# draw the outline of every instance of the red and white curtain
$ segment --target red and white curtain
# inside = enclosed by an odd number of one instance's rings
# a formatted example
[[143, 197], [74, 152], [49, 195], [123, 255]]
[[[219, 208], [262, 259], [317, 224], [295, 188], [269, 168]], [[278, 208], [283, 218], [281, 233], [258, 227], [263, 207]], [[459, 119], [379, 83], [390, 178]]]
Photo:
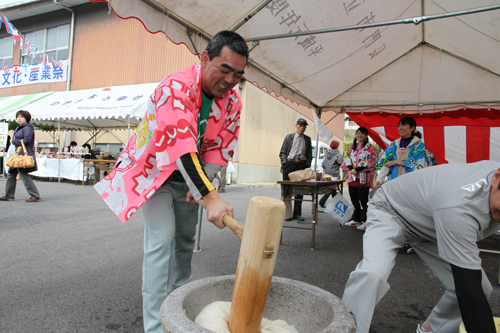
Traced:
[[385, 149], [391, 142], [400, 137], [398, 130], [398, 120], [405, 116], [410, 116], [416, 119], [418, 129], [422, 134], [422, 138], [426, 146], [435, 156], [438, 164], [451, 163], [471, 163], [483, 160], [491, 160], [500, 161], [500, 109], [489, 108], [475, 109], [462, 109], [453, 111], [439, 111], [428, 113], [421, 113], [377, 112], [352, 112], [345, 110], [349, 117], [360, 126], [367, 127], [371, 138], [380, 146]]

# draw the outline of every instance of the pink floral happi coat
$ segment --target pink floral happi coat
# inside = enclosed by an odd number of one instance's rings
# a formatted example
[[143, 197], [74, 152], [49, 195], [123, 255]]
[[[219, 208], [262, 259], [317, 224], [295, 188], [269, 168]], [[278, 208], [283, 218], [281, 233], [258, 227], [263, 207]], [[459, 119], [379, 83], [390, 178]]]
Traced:
[[[150, 98], [145, 115], [120, 156], [112, 172], [94, 187], [114, 213], [124, 222], [138, 210], [143, 204], [166, 180], [177, 167], [176, 160], [186, 153], [197, 152], [197, 120], [202, 98], [200, 65], [196, 64], [185, 70], [173, 74], [162, 81]], [[237, 90], [233, 89], [220, 98], [214, 98], [201, 147], [201, 157], [204, 163], [215, 163], [225, 167], [237, 143], [240, 125], [240, 113], [242, 106]]]

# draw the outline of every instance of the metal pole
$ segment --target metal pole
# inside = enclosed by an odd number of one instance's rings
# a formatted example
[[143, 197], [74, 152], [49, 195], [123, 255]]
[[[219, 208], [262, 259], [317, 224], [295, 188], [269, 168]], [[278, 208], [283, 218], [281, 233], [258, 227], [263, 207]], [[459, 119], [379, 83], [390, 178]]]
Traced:
[[127, 119], [128, 131], [128, 138], [127, 142], [130, 141], [130, 114]]
[[[60, 135], [60, 118], [58, 118], [58, 154], [58, 181], [60, 184], [60, 174], [61, 152]], [[65, 141], [66, 139], [66, 133], [65, 131], [64, 140]]]
[[500, 5], [493, 5], [491, 6], [483, 7], [460, 11], [441, 14], [420, 16], [391, 21], [387, 21], [383, 22], [350, 26], [309, 31], [275, 35], [271, 35], [259, 37], [248, 38], [244, 39], [248, 42], [285, 38], [309, 35], [313, 35], [327, 33], [368, 28], [401, 24], [408, 24], [412, 23], [416, 25], [424, 21], [451, 17], [476, 13], [500, 9]]
[[235, 27], [230, 30], [234, 32], [235, 31], [243, 25], [254, 16], [261, 10], [267, 6], [272, 0], [268, 0], [258, 6], [258, 8], [253, 11], [248, 15], [241, 21], [235, 25]]
[[[390, 107], [413, 106], [419, 107], [430, 106], [446, 105], [459, 107], [461, 105], [465, 106], [469, 105], [480, 104], [499, 104], [500, 100], [480, 101], [448, 102], [442, 102], [406, 103], [402, 103], [382, 104], [348, 105], [337, 105], [335, 106], [331, 105], [327, 105], [322, 108], [332, 108], [332, 107], [345, 109], [348, 112], [354, 112], [349, 110], [353, 108], [371, 108]], [[380, 112], [380, 110], [365, 110], [362, 112]], [[400, 110], [394, 110], [390, 112], [398, 113]], [[359, 110], [355, 112], [360, 112]]]
[[200, 204], [199, 206], [198, 215], [198, 221], [196, 229], [195, 246], [193, 251], [196, 252], [201, 252], [200, 245], [201, 229], [203, 213], [203, 208]]
[[315, 178], [316, 176], [317, 164], [319, 157], [319, 133], [317, 128], [316, 145], [316, 155], [314, 163], [314, 168]]

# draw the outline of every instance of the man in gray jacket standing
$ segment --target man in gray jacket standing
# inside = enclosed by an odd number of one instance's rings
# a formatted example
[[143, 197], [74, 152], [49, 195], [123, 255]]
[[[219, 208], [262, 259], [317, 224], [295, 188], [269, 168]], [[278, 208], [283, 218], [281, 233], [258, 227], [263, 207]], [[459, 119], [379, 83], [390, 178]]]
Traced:
[[[287, 135], [284, 140], [279, 155], [281, 163], [281, 171], [283, 175], [283, 180], [290, 180], [288, 174], [292, 172], [305, 169], [311, 167], [312, 157], [312, 153], [311, 138], [304, 134], [308, 124], [306, 120], [302, 118], [298, 118], [296, 125], [296, 132]], [[293, 218], [299, 221], [304, 221], [301, 215], [301, 207], [303, 195], [297, 194], [295, 197], [294, 207], [292, 216], [290, 200], [285, 200], [286, 211], [285, 214], [285, 220], [290, 222]]]
[[482, 268], [477, 242], [491, 235], [500, 228], [500, 163], [491, 160], [468, 164], [447, 164], [424, 169], [393, 180], [382, 185], [368, 205], [367, 227], [363, 240], [363, 259], [351, 274], [344, 291], [343, 300], [357, 317], [357, 333], [368, 333], [375, 306], [389, 289], [388, 279], [394, 265], [398, 249], [407, 241], [412, 244], [415, 251], [443, 284], [445, 292], [425, 322], [417, 327], [417, 332], [457, 332], [462, 320], [468, 333], [496, 333], [492, 313], [488, 300], [493, 288]]

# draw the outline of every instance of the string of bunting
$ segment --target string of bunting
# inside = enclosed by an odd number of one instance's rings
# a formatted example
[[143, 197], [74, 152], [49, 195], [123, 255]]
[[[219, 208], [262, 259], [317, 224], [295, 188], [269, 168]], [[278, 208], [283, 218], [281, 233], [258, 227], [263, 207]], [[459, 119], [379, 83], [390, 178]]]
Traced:
[[[32, 58], [36, 58], [37, 54], [37, 48], [15, 28], [13, 24], [9, 22], [7, 18], [0, 11], [0, 30], [2, 26], [2, 16], [3, 18], [3, 22], [5, 25], [7, 32], [12, 35], [15, 45], [18, 40], [20, 43], [20, 50], [23, 50], [23, 45], [28, 53]], [[57, 61], [47, 53], [43, 51], [39, 51], [38, 53], [40, 57], [40, 63], [44, 62], [43, 63], [46, 70], [50, 63], [53, 67], [61, 67], [60, 61]], [[47, 61], [43, 61], [42, 57], [45, 54]], [[24, 40], [24, 46], [23, 43], [23, 38]]]

